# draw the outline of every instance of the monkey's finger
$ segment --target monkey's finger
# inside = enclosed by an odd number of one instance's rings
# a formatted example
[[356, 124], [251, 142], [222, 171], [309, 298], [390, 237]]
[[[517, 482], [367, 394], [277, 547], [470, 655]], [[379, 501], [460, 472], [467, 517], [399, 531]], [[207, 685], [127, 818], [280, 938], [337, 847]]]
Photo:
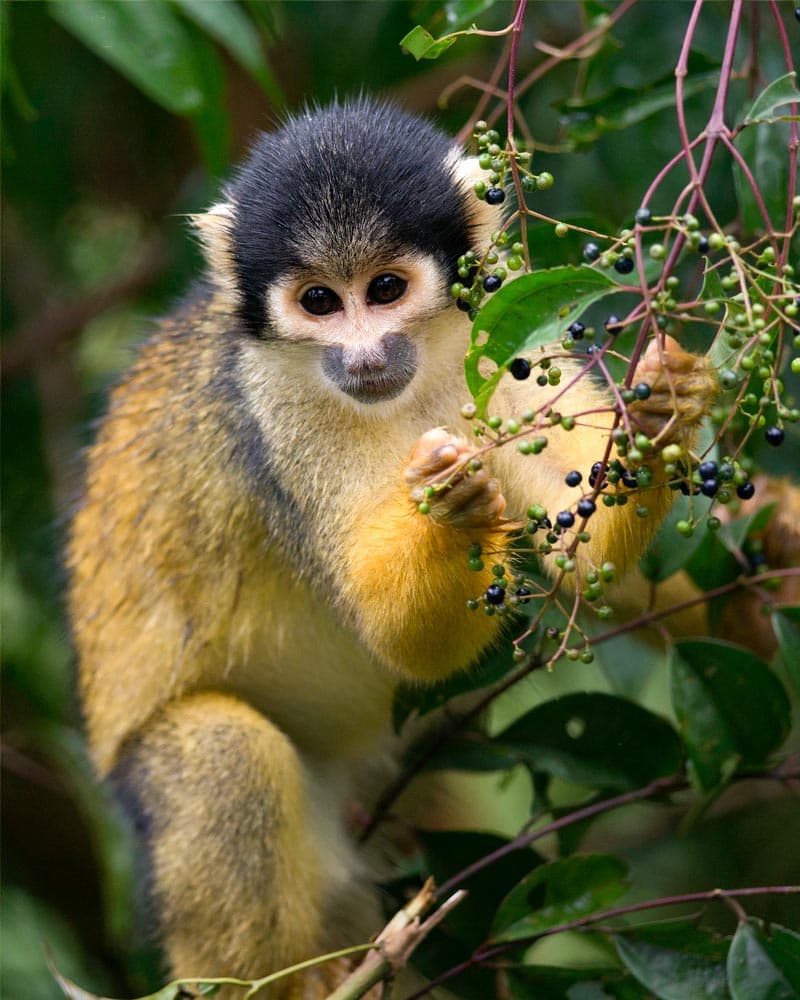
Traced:
[[483, 493], [489, 490], [492, 495], [499, 493], [499, 483], [495, 480], [491, 480], [485, 470], [481, 470], [480, 472], [464, 477], [437, 496], [437, 503], [453, 511], [459, 510], [478, 500]]
[[470, 450], [463, 440], [441, 429], [436, 429], [421, 436], [414, 447], [405, 475], [406, 482], [410, 484], [424, 480], [453, 466], [468, 454]]
[[494, 480], [490, 480], [491, 489], [488, 484], [478, 500], [450, 514], [448, 522], [451, 526], [461, 530], [467, 530], [484, 528], [498, 521], [503, 515], [506, 509], [506, 501], [499, 489], [499, 484]]

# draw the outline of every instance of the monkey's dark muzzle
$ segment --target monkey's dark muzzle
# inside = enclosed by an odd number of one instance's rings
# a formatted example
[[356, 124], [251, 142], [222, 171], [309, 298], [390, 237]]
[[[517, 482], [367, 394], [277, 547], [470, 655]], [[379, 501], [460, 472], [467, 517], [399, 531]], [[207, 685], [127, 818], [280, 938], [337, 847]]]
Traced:
[[352, 347], [333, 345], [324, 350], [322, 365], [324, 374], [343, 392], [362, 403], [376, 403], [396, 398], [412, 380], [417, 370], [417, 351], [412, 341], [402, 334], [387, 334], [377, 344]]

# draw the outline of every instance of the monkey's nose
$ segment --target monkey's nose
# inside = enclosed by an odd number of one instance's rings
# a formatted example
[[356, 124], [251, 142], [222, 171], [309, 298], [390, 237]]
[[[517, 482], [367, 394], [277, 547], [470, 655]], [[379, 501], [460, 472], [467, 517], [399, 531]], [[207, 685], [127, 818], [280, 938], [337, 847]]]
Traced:
[[363, 345], [331, 345], [323, 351], [322, 368], [325, 375], [342, 391], [360, 402], [371, 403], [394, 398], [400, 394], [413, 378], [417, 369], [417, 351], [412, 341], [405, 334], [386, 334], [377, 344]]
[[348, 374], [356, 376], [361, 375], [367, 375], [373, 372], [379, 372], [385, 370], [387, 363], [387, 359], [385, 347], [382, 342], [378, 344], [372, 344], [367, 346], [347, 348], [343, 351], [343, 365]]

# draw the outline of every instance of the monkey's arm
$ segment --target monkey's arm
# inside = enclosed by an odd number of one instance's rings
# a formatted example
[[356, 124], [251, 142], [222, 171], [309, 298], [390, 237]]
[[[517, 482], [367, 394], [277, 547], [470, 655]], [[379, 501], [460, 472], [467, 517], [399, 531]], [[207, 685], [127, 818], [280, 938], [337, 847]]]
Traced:
[[[675, 495], [666, 484], [661, 450], [671, 442], [688, 448], [716, 390], [716, 382], [704, 358], [687, 353], [669, 337], [662, 349], [653, 341], [637, 367], [633, 384], [645, 382], [652, 388], [649, 398], [628, 405], [633, 433], [644, 431], [654, 444], [644, 460], [653, 473], [650, 486], [622, 489], [627, 502], [622, 506], [607, 507], [596, 497], [596, 509], [585, 522], [576, 510], [577, 500], [591, 495], [590, 474], [593, 464], [618, 457], [614, 446], [607, 452], [613, 417], [613, 402], [609, 393], [583, 377], [553, 405], [563, 416], [576, 415], [576, 426], [569, 432], [558, 426], [542, 432], [548, 439], [547, 447], [538, 455], [521, 456], [513, 446], [500, 447], [492, 457], [512, 517], [524, 520], [527, 508], [534, 503], [544, 506], [554, 526], [559, 512], [570, 511], [576, 516], [567, 538], [580, 529], [589, 533], [589, 541], [578, 546], [577, 556], [584, 569], [612, 561], [621, 572], [639, 557], [671, 506]], [[523, 383], [508, 381], [501, 398], [505, 416], [517, 415], [530, 406], [532, 391]], [[582, 474], [579, 487], [568, 486], [564, 479], [573, 469]], [[544, 560], [550, 566], [560, 548], [554, 545], [554, 553]], [[646, 517], [636, 510], [647, 507]]]
[[480, 594], [492, 580], [490, 569], [474, 572], [468, 568], [469, 545], [479, 542], [484, 552], [502, 553], [508, 541], [508, 527], [501, 519], [506, 505], [498, 483], [483, 471], [459, 480], [456, 485], [431, 499], [431, 513], [425, 517], [415, 508], [425, 485], [444, 481], [472, 451], [463, 440], [437, 428], [423, 435], [417, 442], [407, 468], [394, 488], [357, 527], [346, 560], [346, 595], [356, 611], [358, 628], [369, 647], [383, 660], [406, 675], [432, 681], [469, 665], [495, 636], [498, 620], [469, 612], [465, 601]]

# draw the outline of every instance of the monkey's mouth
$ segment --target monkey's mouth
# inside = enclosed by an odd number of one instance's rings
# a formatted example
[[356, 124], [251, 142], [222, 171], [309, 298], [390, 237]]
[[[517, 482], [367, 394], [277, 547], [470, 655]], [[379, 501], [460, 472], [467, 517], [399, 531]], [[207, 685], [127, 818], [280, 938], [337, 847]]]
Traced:
[[406, 336], [401, 334], [388, 334], [379, 343], [368, 347], [348, 348], [337, 345], [326, 348], [323, 357], [322, 366], [324, 374], [344, 393], [357, 401], [368, 404], [391, 400], [400, 395], [416, 374], [417, 367], [416, 348]]

